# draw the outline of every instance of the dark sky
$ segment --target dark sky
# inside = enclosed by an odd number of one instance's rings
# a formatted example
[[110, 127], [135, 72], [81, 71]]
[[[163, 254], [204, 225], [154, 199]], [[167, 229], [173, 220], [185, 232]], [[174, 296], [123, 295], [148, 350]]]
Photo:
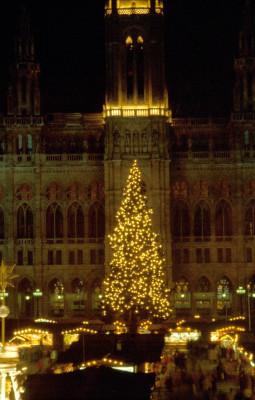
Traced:
[[[233, 81], [233, 59], [237, 52], [237, 38], [241, 23], [244, 0], [165, 0], [165, 18], [166, 70], [170, 102], [173, 110], [180, 109], [182, 115], [224, 115], [230, 110]], [[32, 29], [35, 37], [37, 58], [41, 64], [41, 89], [44, 112], [101, 112], [104, 99], [104, 0], [58, 0], [44, 1], [26, 0], [26, 4], [30, 14]], [[0, 24], [0, 111], [4, 113], [8, 75], [8, 67], [13, 55], [13, 43], [20, 9], [22, 1], [10, 0], [1, 5]]]

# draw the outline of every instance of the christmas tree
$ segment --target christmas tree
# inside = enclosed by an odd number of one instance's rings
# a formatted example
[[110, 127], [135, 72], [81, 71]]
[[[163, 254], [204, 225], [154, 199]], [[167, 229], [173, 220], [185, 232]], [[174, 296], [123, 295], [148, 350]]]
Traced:
[[152, 210], [148, 208], [146, 195], [143, 192], [143, 185], [140, 172], [136, 161], [135, 160], [130, 171], [123, 193], [123, 199], [119, 210], [116, 216], [117, 224], [112, 235], [109, 237], [112, 250], [112, 258], [110, 262], [110, 272], [104, 282], [104, 293], [103, 308], [106, 312], [107, 308], [128, 320], [129, 326], [140, 318], [149, 316], [166, 319], [169, 315], [170, 305], [168, 299], [168, 291], [165, 286], [164, 261], [161, 245], [158, 241], [158, 235], [153, 232], [151, 216]]

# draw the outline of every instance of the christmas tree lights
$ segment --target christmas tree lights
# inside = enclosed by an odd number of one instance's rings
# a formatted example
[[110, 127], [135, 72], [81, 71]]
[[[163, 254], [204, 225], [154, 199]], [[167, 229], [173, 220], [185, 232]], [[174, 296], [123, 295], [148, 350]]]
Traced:
[[112, 258], [110, 262], [110, 271], [104, 282], [104, 291], [103, 308], [105, 313], [107, 308], [111, 310], [124, 318], [128, 315], [131, 319], [135, 314], [139, 317], [145, 317], [149, 316], [166, 319], [170, 314], [170, 305], [168, 299], [168, 291], [165, 286], [164, 261], [161, 245], [158, 241], [158, 235], [152, 231], [152, 222], [151, 218], [152, 210], [148, 208], [146, 195], [143, 192], [143, 187], [141, 178], [141, 174], [136, 160], [133, 165], [130, 171], [123, 193], [123, 199], [119, 210], [116, 216], [117, 224], [112, 235], [109, 236], [112, 253]]

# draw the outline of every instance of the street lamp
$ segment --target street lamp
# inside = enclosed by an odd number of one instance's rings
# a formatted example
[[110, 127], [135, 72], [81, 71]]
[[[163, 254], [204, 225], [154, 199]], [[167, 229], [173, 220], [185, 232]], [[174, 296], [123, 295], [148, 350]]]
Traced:
[[36, 289], [33, 293], [33, 295], [36, 299], [36, 303], [37, 307], [36, 305], [37, 310], [36, 313], [38, 319], [39, 316], [39, 298], [42, 297], [43, 293], [42, 292], [40, 289]]
[[226, 324], [227, 322], [227, 294], [225, 293], [223, 293], [222, 296], [224, 298], [225, 302], [225, 314]]
[[246, 292], [245, 288], [244, 288], [241, 286], [239, 286], [237, 290], [236, 289], [236, 293], [240, 296], [240, 312], [242, 316], [243, 314], [243, 304], [242, 297]]

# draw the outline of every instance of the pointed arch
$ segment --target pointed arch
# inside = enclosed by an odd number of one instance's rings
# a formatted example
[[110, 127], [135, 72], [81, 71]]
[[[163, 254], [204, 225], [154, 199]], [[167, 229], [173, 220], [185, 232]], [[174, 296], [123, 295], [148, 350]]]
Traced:
[[204, 293], [212, 291], [211, 290], [211, 284], [209, 280], [206, 276], [201, 276], [198, 280], [196, 287], [196, 292]]
[[89, 238], [104, 238], [105, 232], [105, 215], [104, 208], [101, 203], [100, 203], [96, 201], [90, 206], [88, 214], [88, 232]]
[[83, 238], [84, 236], [84, 213], [82, 208], [80, 204], [76, 202], [73, 202], [69, 207], [67, 213], [67, 237], [70, 238]]
[[24, 203], [18, 208], [17, 213], [17, 238], [22, 238], [24, 239], [33, 238], [34, 234], [33, 233], [33, 212], [31, 208], [27, 203]]
[[204, 201], [200, 201], [195, 208], [194, 217], [194, 236], [199, 237], [210, 237], [211, 235], [211, 214], [209, 205]]
[[55, 203], [50, 204], [47, 209], [46, 212], [46, 237], [49, 238], [63, 238], [63, 214], [62, 209], [60, 205], [54, 202]]
[[230, 205], [227, 201], [223, 200], [220, 200], [217, 204], [215, 210], [215, 230], [216, 236], [232, 236], [233, 232], [232, 231], [232, 210]]

